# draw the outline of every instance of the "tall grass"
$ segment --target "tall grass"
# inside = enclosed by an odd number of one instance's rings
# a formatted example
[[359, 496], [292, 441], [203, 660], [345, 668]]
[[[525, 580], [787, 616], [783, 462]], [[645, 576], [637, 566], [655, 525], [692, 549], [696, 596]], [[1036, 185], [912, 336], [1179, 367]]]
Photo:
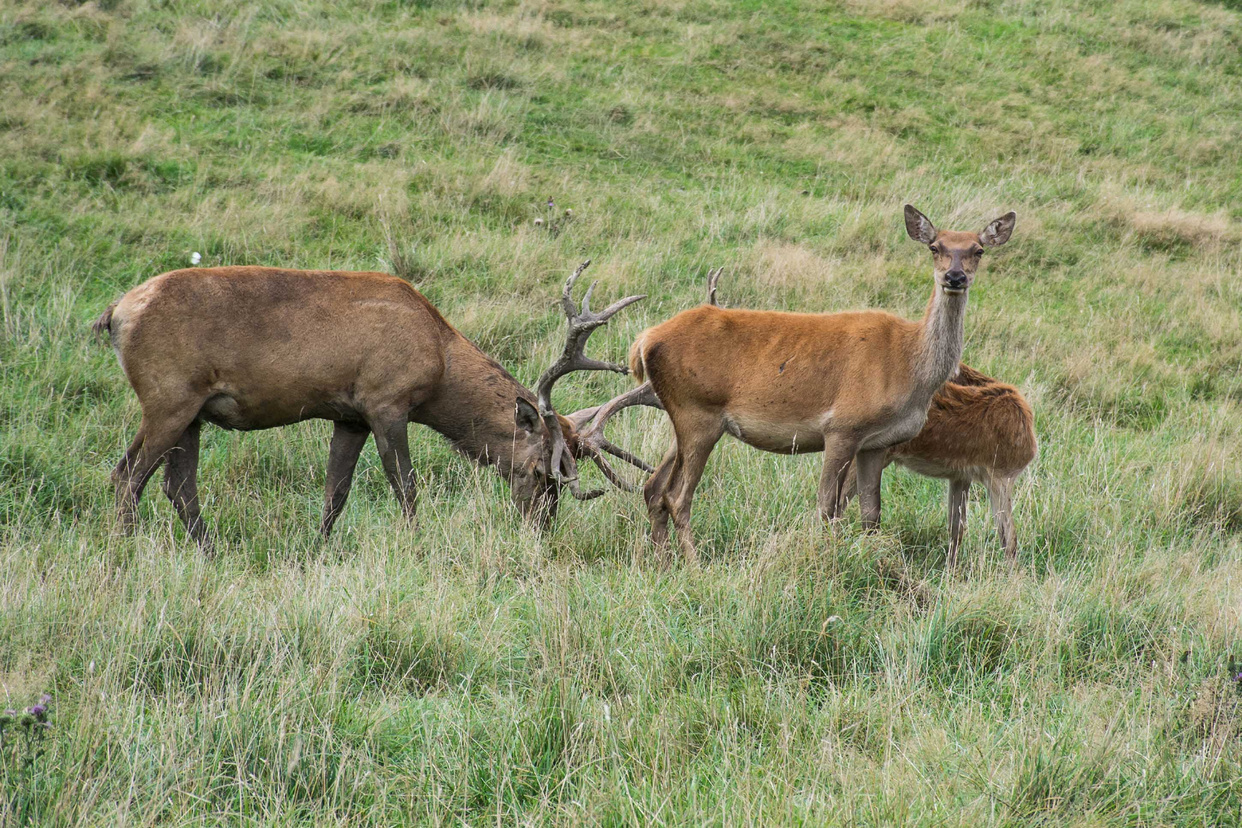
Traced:
[[[1229, 657], [1242, 659], [1242, 280], [1241, 12], [1235, 3], [1180, 0], [765, 3], [510, 2], [113, 1], [0, 6], [0, 709], [55, 696], [45, 750], [26, 771], [0, 767], [0, 824], [812, 823], [1232, 825], [1242, 821], [1241, 712]], [[1019, 214], [1014, 240], [985, 263], [968, 310], [966, 361], [1023, 388], [1035, 409], [1042, 453], [1016, 491], [1019, 568], [1001, 562], [981, 498], [973, 502], [961, 569], [947, 572], [944, 486], [896, 471], [886, 477], [884, 531], [823, 530], [813, 512], [817, 457], [781, 458], [722, 442], [699, 489], [694, 520], [706, 561], [700, 571], [631, 566], [644, 541], [645, 511], [636, 495], [565, 504], [555, 531], [541, 537], [520, 525], [501, 482], [465, 463], [427, 430], [411, 434], [421, 485], [419, 531], [405, 531], [373, 452], [364, 453], [351, 501], [330, 544], [315, 540], [329, 430], [322, 422], [248, 435], [205, 430], [200, 489], [221, 553], [208, 562], [190, 545], [155, 486], [144, 501], [136, 538], [113, 536], [108, 472], [137, 426], [138, 409], [110, 350], [89, 339], [89, 322], [123, 290], [200, 252], [204, 263], [391, 270], [412, 281], [462, 330], [529, 383], [557, 351], [563, 322], [551, 304], [567, 271], [589, 255], [603, 295], [651, 295], [598, 334], [592, 349], [618, 359], [639, 329], [701, 301], [708, 267], [725, 266], [721, 297], [729, 305], [805, 310], [881, 307], [914, 317], [929, 291], [927, 254], [904, 238], [898, 211], [909, 200], [943, 226], [974, 230], [1009, 208]], [[614, 439], [655, 461], [669, 441], [662, 414], [632, 411], [612, 426]], [[588, 405], [623, 388], [618, 377], [587, 376], [561, 390], [565, 406]]]

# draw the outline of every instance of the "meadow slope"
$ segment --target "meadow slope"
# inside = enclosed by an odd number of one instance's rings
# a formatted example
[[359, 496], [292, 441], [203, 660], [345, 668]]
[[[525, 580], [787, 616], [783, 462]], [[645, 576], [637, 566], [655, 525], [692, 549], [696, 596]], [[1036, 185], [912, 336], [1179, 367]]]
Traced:
[[[944, 0], [545, 2], [114, 0], [0, 5], [0, 709], [53, 694], [53, 725], [33, 766], [11, 730], [0, 752], [0, 825], [608, 823], [612, 824], [1235, 825], [1242, 821], [1242, 688], [1227, 672], [1242, 650], [1242, 12], [1238, 0]], [[124, 290], [201, 252], [203, 263], [390, 270], [412, 281], [463, 331], [529, 384], [560, 349], [563, 319], [552, 304], [568, 271], [589, 256], [601, 298], [650, 294], [593, 338], [592, 352], [618, 360], [640, 329], [701, 301], [707, 268], [723, 265], [722, 300], [731, 305], [811, 311], [874, 307], [916, 317], [930, 293], [928, 253], [904, 236], [899, 210], [910, 200], [942, 226], [973, 230], [1010, 208], [1019, 214], [1013, 241], [986, 259], [969, 301], [966, 361], [1023, 389], [1035, 410], [1042, 453], [1016, 491], [1019, 568], [1006, 568], [976, 491], [960, 571], [945, 571], [944, 485], [892, 469], [884, 481], [885, 529], [862, 537], [855, 506], [841, 531], [826, 533], [813, 512], [819, 457], [776, 458], [724, 441], [711, 460], [694, 511], [705, 565], [698, 571], [630, 566], [647, 528], [638, 495], [564, 503], [556, 530], [542, 538], [519, 524], [502, 481], [459, 458], [431, 431], [411, 430], [421, 485], [419, 530], [406, 532], [370, 445], [351, 500], [330, 544], [315, 536], [330, 428], [322, 422], [248, 435], [205, 429], [200, 487], [221, 555], [208, 562], [188, 542], [157, 485], [148, 488], [135, 538], [114, 537], [109, 471], [137, 427], [139, 409], [110, 349], [90, 339], [89, 323]], [[619, 416], [612, 436], [654, 462], [669, 438], [658, 411]], [[624, 389], [625, 378], [593, 374], [564, 382], [564, 406], [586, 405]]]

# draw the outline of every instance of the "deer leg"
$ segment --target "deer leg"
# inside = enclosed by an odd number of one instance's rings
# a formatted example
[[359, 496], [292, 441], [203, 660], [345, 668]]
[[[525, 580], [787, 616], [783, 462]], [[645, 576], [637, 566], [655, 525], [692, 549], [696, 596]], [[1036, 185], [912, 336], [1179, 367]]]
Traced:
[[824, 462], [818, 490], [818, 508], [822, 519], [827, 523], [833, 523], [841, 516], [848, 501], [846, 494], [847, 481], [857, 446], [856, 441], [838, 436], [826, 436], [824, 448]]
[[324, 510], [319, 532], [325, 540], [330, 534], [334, 524], [342, 512], [349, 494], [358, 458], [371, 432], [365, 428], [336, 421], [331, 442], [326, 476]]
[[957, 566], [958, 556], [965, 527], [970, 481], [953, 478], [949, 481], [948, 504], [949, 544], [946, 564], [950, 568]]
[[119, 529], [124, 534], [130, 534], [134, 528], [136, 504], [130, 505], [130, 484], [131, 470], [136, 462], [145, 440], [146, 423], [143, 422], [131, 443], [111, 474]]
[[143, 491], [151, 476], [170, 450], [176, 445], [189, 425], [197, 415], [198, 408], [194, 407], [192, 415], [173, 419], [149, 417], [144, 414], [138, 433], [112, 474], [115, 491], [119, 526], [124, 533], [130, 533], [135, 525], [137, 507]]
[[838, 504], [837, 511], [837, 516], [843, 516], [848, 507], [850, 502], [857, 495], [857, 473], [852, 459], [847, 463], [846, 474], [846, 480], [842, 487]]
[[163, 491], [173, 505], [184, 525], [187, 533], [205, 552], [211, 553], [211, 546], [201, 514], [197, 485], [201, 423], [195, 419], [185, 430], [166, 458]]
[[872, 531], [879, 528], [881, 520], [881, 495], [880, 486], [885, 457], [885, 448], [858, 451], [856, 459], [858, 494], [863, 531]]
[[666, 553], [668, 542], [668, 524], [670, 517], [669, 505], [666, 497], [669, 485], [675, 473], [678, 454], [677, 444], [675, 440], [664, 459], [644, 485], [643, 490], [650, 521], [650, 540], [662, 558]]
[[1012, 494], [1013, 478], [999, 478], [993, 477], [985, 481], [991, 508], [998, 535], [1007, 560], [1011, 563], [1016, 562], [1017, 550], [1016, 534], [1012, 514]]
[[373, 423], [371, 427], [386, 475], [400, 505], [406, 519], [412, 526], [415, 520], [417, 486], [409, 454], [407, 418], [403, 415], [399, 418], [389, 419]]
[[676, 532], [679, 546], [686, 564], [693, 567], [698, 565], [698, 555], [691, 531], [690, 518], [694, 492], [701, 479], [707, 460], [723, 433], [723, 427], [719, 417], [703, 417], [692, 423], [683, 422], [674, 424], [677, 435], [678, 463], [675, 476], [666, 491], [666, 497]]

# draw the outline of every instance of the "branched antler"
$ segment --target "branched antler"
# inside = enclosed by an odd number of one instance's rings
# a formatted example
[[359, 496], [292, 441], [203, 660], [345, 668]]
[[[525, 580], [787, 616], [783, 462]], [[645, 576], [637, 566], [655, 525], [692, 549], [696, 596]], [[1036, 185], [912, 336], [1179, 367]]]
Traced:
[[640, 458], [614, 444], [605, 437], [603, 431], [605, 425], [612, 416], [622, 409], [638, 405], [664, 409], [649, 381], [614, 398], [603, 405], [581, 410], [566, 416], [575, 429], [579, 457], [586, 456], [591, 458], [610, 483], [627, 492], [637, 490], [637, 485], [627, 481], [616, 472], [604, 457], [606, 453], [626, 462], [649, 474], [655, 470]]
[[593, 282], [588, 288], [579, 308], [572, 298], [573, 287], [582, 273], [591, 263], [587, 260], [577, 267], [565, 283], [561, 299], [561, 305], [568, 319], [568, 331], [564, 352], [539, 378], [536, 388], [539, 412], [551, 437], [548, 465], [551, 474], [557, 482], [569, 487], [574, 497], [581, 500], [590, 499], [604, 494], [604, 490], [581, 491], [575, 458], [567, 446], [559, 419], [552, 404], [551, 395], [555, 383], [567, 374], [580, 370], [601, 370], [626, 374], [629, 370], [623, 365], [594, 359], [586, 356], [584, 351], [587, 340], [593, 331], [607, 323], [610, 318], [624, 308], [644, 298], [644, 295], [629, 296], [614, 303], [598, 313], [590, 310], [590, 298], [597, 283]]

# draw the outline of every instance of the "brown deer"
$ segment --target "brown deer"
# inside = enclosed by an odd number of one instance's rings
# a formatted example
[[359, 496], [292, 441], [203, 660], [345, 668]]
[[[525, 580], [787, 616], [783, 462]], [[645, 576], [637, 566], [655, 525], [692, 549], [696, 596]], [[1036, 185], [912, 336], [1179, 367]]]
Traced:
[[[883, 465], [896, 463], [920, 474], [949, 481], [948, 505], [950, 536], [947, 566], [956, 566], [964, 528], [969, 488], [974, 481], [985, 485], [1000, 542], [1009, 561], [1016, 561], [1017, 543], [1012, 513], [1012, 489], [1015, 480], [1037, 455], [1037, 445], [1031, 408], [1018, 389], [961, 364], [958, 373], [934, 394], [923, 428], [912, 440], [887, 448]], [[844, 509], [856, 488], [855, 474], [851, 469], [840, 508]]]
[[[1038, 454], [1031, 408], [1016, 387], [992, 379], [962, 362], [956, 375], [934, 394], [923, 429], [912, 440], [887, 448], [885, 467], [894, 462], [920, 474], [950, 481], [949, 504], [950, 541], [946, 563], [955, 567], [964, 529], [968, 492], [972, 481], [983, 484], [988, 493], [999, 538], [1009, 560], [1016, 560], [1017, 544], [1012, 514], [1012, 488], [1015, 480]], [[856, 473], [851, 466], [839, 512], [843, 511], [856, 492]], [[708, 274], [707, 304], [715, 306], [718, 281], [723, 267]], [[637, 392], [651, 385], [646, 382]], [[645, 395], [634, 393], [637, 400]]]
[[1017, 217], [1011, 212], [989, 224], [981, 233], [940, 231], [916, 208], [905, 205], [905, 225], [910, 237], [928, 246], [933, 258], [933, 294], [922, 321], [914, 322], [880, 311], [809, 314], [722, 309], [708, 304], [686, 311], [640, 334], [629, 351], [631, 371], [639, 382], [649, 378], [674, 427], [673, 445], [644, 488], [654, 546], [666, 548], [670, 515], [687, 562], [698, 560], [689, 525], [692, 498], [712, 449], [725, 432], [761, 450], [790, 454], [823, 451], [825, 456], [817, 499], [824, 520], [836, 520], [851, 460], [856, 460], [863, 527], [878, 527], [880, 515], [880, 480], [887, 447], [916, 436], [923, 425], [933, 394], [957, 371], [962, 351], [967, 294], [984, 250], [1008, 242]]
[[345, 506], [358, 456], [373, 434], [386, 476], [407, 519], [415, 516], [415, 476], [409, 454], [407, 424], [422, 423], [444, 435], [456, 449], [481, 465], [493, 466], [510, 483], [513, 500], [523, 515], [546, 527], [555, 515], [561, 487], [583, 500], [603, 494], [603, 490], [581, 491], [576, 461], [589, 456], [617, 486], [633, 490], [604, 460], [604, 451], [651, 472], [651, 467], [606, 441], [602, 425], [623, 403], [594, 419], [597, 407], [563, 418], [554, 411], [550, 397], [556, 380], [576, 370], [627, 371], [624, 366], [587, 358], [582, 351], [591, 333], [641, 296], [623, 298], [597, 314], [589, 309], [592, 284], [578, 310], [570, 295], [588, 260], [565, 282], [561, 302], [570, 324], [565, 353], [540, 378], [534, 394], [448, 323], [426, 298], [403, 280], [383, 273], [293, 270], [259, 267], [186, 268], [161, 274], [130, 290], [95, 322], [95, 332], [109, 336], [143, 410], [138, 433], [112, 474], [121, 529], [132, 530], [138, 502], [146, 483], [162, 461], [165, 465], [164, 489], [192, 538], [209, 551], [211, 544], [201, 516], [196, 481], [201, 423], [205, 421], [227, 429], [262, 430], [314, 418], [333, 421], [321, 532], [326, 538]]

